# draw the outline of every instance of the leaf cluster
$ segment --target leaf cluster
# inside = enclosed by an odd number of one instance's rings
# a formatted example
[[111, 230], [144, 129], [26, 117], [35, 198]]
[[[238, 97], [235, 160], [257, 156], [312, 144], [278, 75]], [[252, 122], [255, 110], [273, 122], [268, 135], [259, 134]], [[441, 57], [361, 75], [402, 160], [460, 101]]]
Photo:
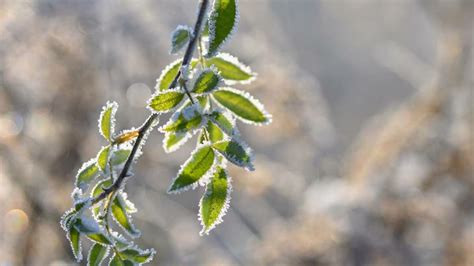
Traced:
[[[66, 232], [74, 255], [79, 262], [82, 258], [82, 249], [81, 240], [86, 238], [94, 243], [89, 251], [87, 259], [89, 265], [100, 265], [108, 258], [108, 265], [140, 265], [151, 261], [155, 253], [153, 249], [139, 249], [132, 240], [140, 236], [140, 231], [133, 225], [132, 214], [137, 211], [124, 190], [124, 180], [133, 175], [130, 168], [131, 163], [141, 154], [140, 149], [149, 133], [158, 123], [158, 117], [168, 113], [172, 114], [167, 121], [157, 129], [164, 134], [163, 147], [166, 152], [176, 151], [192, 137], [197, 136], [196, 148], [182, 165], [168, 189], [168, 193], [177, 193], [202, 186], [206, 189], [199, 203], [199, 219], [202, 225], [201, 235], [207, 234], [221, 221], [229, 206], [232, 188], [231, 179], [226, 169], [229, 162], [250, 171], [254, 170], [254, 158], [252, 150], [243, 139], [237, 127], [236, 121], [254, 125], [264, 125], [271, 122], [271, 116], [265, 110], [262, 104], [248, 93], [234, 86], [251, 83], [257, 76], [251, 69], [234, 56], [219, 51], [237, 29], [238, 19], [237, 0], [213, 0], [211, 11], [207, 11], [207, 0], [203, 0], [200, 5], [200, 12], [194, 30], [190, 26], [179, 25], [171, 35], [171, 53], [177, 54], [187, 46], [184, 56], [168, 65], [157, 80], [156, 91], [148, 101], [147, 106], [152, 114], [142, 127], [115, 133], [115, 117], [118, 106], [116, 102], [109, 102], [104, 106], [99, 119], [99, 132], [107, 143], [99, 151], [95, 157], [84, 163], [77, 173], [73, 195], [74, 206], [62, 216], [61, 225]], [[198, 52], [196, 58], [191, 58], [196, 44]]]

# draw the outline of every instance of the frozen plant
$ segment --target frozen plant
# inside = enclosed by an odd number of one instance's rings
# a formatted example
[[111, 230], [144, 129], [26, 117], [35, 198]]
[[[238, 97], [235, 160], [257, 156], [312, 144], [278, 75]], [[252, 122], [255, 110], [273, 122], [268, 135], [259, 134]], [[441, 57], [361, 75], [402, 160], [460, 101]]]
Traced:
[[[169, 188], [168, 193], [177, 193], [200, 186], [205, 186], [205, 192], [199, 203], [199, 219], [202, 225], [201, 235], [206, 234], [222, 221], [230, 202], [231, 180], [226, 171], [227, 162], [246, 169], [250, 171], [254, 170], [252, 150], [243, 140], [236, 126], [236, 120], [255, 125], [263, 125], [271, 122], [271, 117], [264, 109], [262, 104], [246, 92], [228, 86], [239, 84], [246, 84], [252, 81], [257, 75], [235, 57], [219, 52], [223, 45], [237, 29], [238, 13], [237, 0], [214, 0], [210, 9], [208, 0], [200, 0], [197, 20], [193, 28], [180, 25], [172, 34], [171, 51], [174, 55], [186, 47], [183, 57], [168, 65], [157, 80], [156, 91], [148, 101], [147, 106], [151, 114], [140, 128], [115, 133], [115, 114], [118, 106], [115, 102], [107, 103], [100, 114], [99, 123], [99, 131], [108, 144], [101, 148], [96, 157], [83, 164], [78, 172], [73, 193], [74, 206], [63, 215], [60, 224], [67, 233], [75, 259], [82, 260], [81, 238], [85, 237], [94, 242], [87, 256], [87, 265], [100, 265], [107, 260], [109, 265], [140, 265], [151, 261], [155, 253], [154, 249], [140, 249], [131, 240], [140, 236], [140, 232], [133, 224], [131, 214], [137, 211], [134, 205], [128, 198], [124, 188], [126, 179], [132, 176], [131, 167], [141, 153], [141, 148], [152, 129], [157, 126], [160, 114], [173, 113], [168, 121], [158, 128], [164, 134], [163, 147], [167, 153], [175, 151], [194, 135], [198, 135], [198, 142], [195, 149], [181, 167]], [[113, 220], [122, 232], [117, 232], [112, 226]], [[198, 51], [196, 59], [192, 57], [196, 47]]]

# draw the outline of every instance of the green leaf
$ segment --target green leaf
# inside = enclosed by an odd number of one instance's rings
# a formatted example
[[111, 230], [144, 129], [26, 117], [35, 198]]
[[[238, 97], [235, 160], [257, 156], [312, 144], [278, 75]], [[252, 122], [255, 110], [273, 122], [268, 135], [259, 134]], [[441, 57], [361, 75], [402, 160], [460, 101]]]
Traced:
[[199, 103], [200, 106], [202, 110], [206, 110], [209, 100], [208, 102], [208, 97], [206, 96], [197, 96], [196, 98]]
[[164, 91], [167, 90], [178, 73], [179, 72], [182, 61], [182, 59], [178, 59], [170, 64], [162, 71], [160, 76], [158, 80], [157, 79], [157, 84], [156, 89], [160, 91]]
[[214, 111], [208, 116], [210, 121], [219, 127], [226, 135], [230, 136], [239, 135], [239, 133], [235, 125], [235, 121], [231, 118], [233, 117], [227, 117], [230, 115], [227, 115], [219, 111]]
[[110, 146], [105, 146], [103, 147], [102, 147], [97, 156], [97, 165], [100, 171], [105, 172], [106, 172], [107, 166], [109, 160], [110, 154]]
[[220, 53], [216, 56], [206, 60], [206, 65], [209, 67], [214, 66], [225, 81], [225, 83], [231, 85], [237, 83], [237, 82], [245, 84], [249, 83], [255, 79], [256, 75], [250, 68], [242, 63], [235, 57], [229, 54], [225, 53]]
[[131, 149], [119, 149], [114, 151], [111, 160], [112, 165], [116, 166], [125, 163], [129, 156], [131, 152]]
[[193, 134], [187, 133], [166, 132], [163, 141], [163, 146], [164, 150], [168, 153], [173, 152], [180, 148], [192, 135]]
[[205, 193], [201, 199], [200, 203], [200, 207], [199, 218], [201, 222], [203, 227], [200, 235], [207, 234], [218, 224], [222, 222], [222, 218], [225, 214], [229, 206], [231, 189], [230, 177], [228, 177], [227, 172], [221, 167], [219, 166], [211, 180], [207, 185]]
[[97, 233], [93, 234], [87, 234], [87, 237], [92, 240], [100, 244], [106, 245], [110, 245], [111, 243], [109, 239], [102, 233]]
[[83, 190], [86, 190], [88, 186], [99, 174], [99, 169], [96, 164], [96, 160], [95, 159], [91, 159], [91, 160], [83, 164], [81, 168], [80, 168], [76, 177], [75, 186]]
[[101, 134], [104, 138], [110, 142], [112, 142], [112, 135], [114, 134], [115, 122], [115, 114], [118, 108], [118, 104], [115, 102], [107, 102], [106, 106], [104, 106], [100, 115], [99, 122], [99, 129]]
[[184, 47], [189, 41], [192, 35], [192, 29], [188, 26], [180, 25], [173, 31], [172, 36], [171, 53], [174, 54], [176, 53]]
[[165, 113], [169, 112], [179, 105], [183, 99], [184, 97], [184, 93], [178, 90], [167, 90], [169, 91], [160, 92], [153, 95], [152, 97], [148, 102], [148, 108], [153, 112], [161, 114], [161, 113]]
[[214, 163], [215, 159], [215, 155], [213, 149], [209, 146], [201, 146], [196, 149], [191, 155], [189, 159], [184, 163], [178, 173], [177, 177], [173, 181], [167, 193], [177, 193], [188, 189], [197, 187], [199, 182], [205, 182], [206, 176], [210, 171]]
[[267, 124], [271, 122], [271, 115], [266, 112], [263, 106], [259, 101], [255, 99], [248, 93], [230, 88], [225, 88], [217, 91], [213, 92], [212, 96], [221, 106], [227, 109], [233, 113], [238, 118], [242, 121], [247, 123], [259, 125]]
[[140, 233], [135, 227], [132, 223], [132, 222], [131, 218], [129, 214], [127, 214], [127, 208], [125, 200], [124, 200], [120, 194], [118, 194], [114, 199], [111, 206], [111, 209], [113, 216], [118, 224], [132, 237], [137, 237], [141, 234]]
[[197, 104], [195, 104], [185, 108], [180, 111], [177, 111], [166, 124], [162, 126], [159, 130], [164, 133], [171, 132], [179, 133], [183, 133], [191, 131], [199, 128], [206, 122], [206, 118], [201, 115], [201, 110]]
[[109, 263], [109, 266], [133, 266], [134, 264], [134, 263], [128, 260], [123, 259], [117, 254], [116, 253]]
[[224, 134], [220, 128], [210, 121], [209, 120], [206, 128], [211, 142], [212, 143], [214, 143], [223, 140], [224, 136]]
[[71, 227], [69, 231], [67, 236], [71, 246], [73, 253], [74, 256], [78, 262], [82, 260], [82, 247], [80, 241], [80, 233], [76, 228], [72, 227]]
[[200, 72], [195, 80], [193, 85], [192, 92], [196, 93], [197, 94], [209, 93], [209, 92], [213, 91], [219, 87], [221, 80], [220, 76], [214, 70], [210, 69], [204, 69], [204, 70]]
[[91, 248], [89, 252], [88, 261], [88, 266], [100, 266], [105, 258], [107, 257], [109, 250], [108, 246], [103, 246], [97, 243], [95, 243]]
[[155, 252], [153, 249], [143, 250], [138, 249], [134, 248], [130, 248], [124, 250], [120, 252], [121, 257], [127, 260], [140, 264], [150, 262], [153, 258]]
[[216, 54], [226, 41], [230, 38], [233, 33], [237, 28], [238, 20], [238, 12], [236, 0], [214, 0], [213, 6], [211, 12], [209, 16], [209, 45], [207, 57], [210, 57]]
[[213, 144], [212, 147], [225, 157], [229, 161], [236, 165], [244, 168], [247, 170], [252, 171], [254, 170], [253, 163], [253, 157], [251, 149], [241, 142], [234, 139], [230, 140], [224, 141]]

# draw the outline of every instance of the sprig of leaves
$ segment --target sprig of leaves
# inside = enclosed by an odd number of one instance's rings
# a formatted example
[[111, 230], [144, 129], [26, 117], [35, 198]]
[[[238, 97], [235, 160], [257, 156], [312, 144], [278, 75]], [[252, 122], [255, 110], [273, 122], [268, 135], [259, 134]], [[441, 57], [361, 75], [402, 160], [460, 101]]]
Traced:
[[[255, 125], [264, 125], [271, 122], [271, 117], [260, 102], [245, 91], [229, 86], [250, 83], [257, 75], [235, 57], [220, 51], [224, 43], [229, 40], [238, 23], [238, 8], [236, 0], [214, 0], [209, 15], [207, 9], [209, 0], [201, 0], [199, 8], [198, 17], [193, 29], [188, 26], [179, 25], [172, 34], [171, 43], [171, 53], [176, 54], [186, 46], [183, 57], [173, 62], [164, 69], [157, 81], [156, 92], [147, 102], [147, 107], [152, 113], [140, 128], [115, 133], [115, 117], [118, 107], [116, 102], [108, 102], [103, 108], [99, 118], [99, 133], [104, 137], [107, 144], [100, 149], [96, 156], [82, 165], [76, 176], [75, 188], [73, 194], [74, 206], [63, 215], [60, 224], [66, 232], [74, 255], [79, 262], [83, 258], [81, 241], [86, 238], [93, 242], [87, 257], [88, 265], [100, 265], [106, 261], [111, 265], [140, 265], [151, 261], [155, 253], [153, 249], [139, 249], [132, 240], [140, 236], [140, 232], [133, 224], [132, 214], [137, 211], [134, 205], [128, 198], [124, 190], [125, 180], [132, 175], [131, 166], [141, 153], [141, 149], [148, 135], [157, 124], [160, 115], [172, 113], [168, 121], [158, 128], [164, 134], [163, 147], [166, 152], [172, 152], [178, 149], [194, 135], [198, 136], [196, 147], [189, 157], [183, 164], [171, 183], [168, 193], [177, 193], [204, 185], [205, 191], [199, 203], [198, 217], [202, 225], [201, 235], [207, 234], [221, 222], [230, 204], [232, 187], [231, 178], [227, 172], [227, 162], [250, 171], [254, 170], [254, 158], [252, 150], [242, 138], [236, 125], [236, 120]], [[198, 45], [198, 57], [193, 58], [193, 52]]]

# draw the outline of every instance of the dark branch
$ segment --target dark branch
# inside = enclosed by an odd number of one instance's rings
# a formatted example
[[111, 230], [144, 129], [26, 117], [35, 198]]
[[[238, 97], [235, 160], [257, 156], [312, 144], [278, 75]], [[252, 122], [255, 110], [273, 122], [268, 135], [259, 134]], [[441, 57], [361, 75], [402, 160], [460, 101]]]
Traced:
[[[158, 117], [158, 114], [154, 113], [149, 116], [145, 122], [139, 129], [139, 133], [134, 144], [131, 152], [119, 176], [115, 182], [108, 188], [104, 189], [104, 192], [103, 192], [92, 200], [92, 204], [96, 204], [98, 202], [102, 200], [106, 197], [111, 193], [118, 190], [121, 186], [127, 175], [131, 166], [142, 141], [144, 137], [147, 132], [151, 128]], [[209, 0], [201, 0], [199, 6], [199, 11], [197, 19], [195, 24], [192, 38], [190, 40], [183, 58], [181, 71], [183, 66], [188, 66], [193, 56], [194, 50], [196, 46], [196, 43], [199, 37], [204, 19], [205, 18]], [[175, 87], [182, 72], [180, 71], [176, 76], [173, 81], [168, 88], [169, 89]], [[194, 102], [189, 93], [186, 87], [185, 89], [186, 92], [192, 103]]]

